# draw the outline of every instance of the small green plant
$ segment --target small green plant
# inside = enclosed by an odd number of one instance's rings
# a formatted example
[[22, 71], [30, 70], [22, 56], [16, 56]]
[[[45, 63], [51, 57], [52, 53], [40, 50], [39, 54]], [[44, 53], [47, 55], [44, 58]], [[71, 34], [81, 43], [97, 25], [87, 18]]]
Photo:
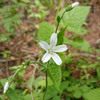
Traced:
[[10, 39], [9, 35], [8, 35], [4, 33], [0, 35], [0, 41], [2, 42], [6, 42], [10, 40]]
[[8, 50], [5, 51], [0, 54], [2, 54], [4, 58], [8, 58], [7, 57], [11, 52]]
[[[28, 10], [29, 14], [29, 16], [27, 17], [32, 18], [32, 17], [35, 18], [41, 18], [39, 19], [44, 20], [46, 15], [50, 14], [49, 13], [49, 12], [46, 7], [41, 4], [41, 2], [38, 2], [36, 0], [34, 5], [30, 5], [30, 9]], [[35, 9], [38, 8], [38, 12], [34, 13], [33, 10]]]
[[[21, 18], [25, 15], [21, 14], [17, 14], [16, 12], [18, 11], [18, 6], [14, 5], [12, 5], [9, 7], [10, 6], [5, 6], [0, 9], [0, 12], [2, 16], [2, 21], [1, 19], [0, 24], [3, 24], [4, 25], [4, 29], [5, 27], [7, 31], [11, 33], [14, 33], [15, 31], [16, 26], [22, 22], [19, 18]], [[6, 12], [6, 16], [5, 14]]]

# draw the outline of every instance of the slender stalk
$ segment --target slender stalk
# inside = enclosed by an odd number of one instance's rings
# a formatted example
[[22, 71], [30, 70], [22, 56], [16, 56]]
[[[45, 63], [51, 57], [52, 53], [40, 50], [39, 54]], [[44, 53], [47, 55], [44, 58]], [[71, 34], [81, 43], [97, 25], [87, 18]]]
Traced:
[[46, 88], [45, 92], [43, 96], [43, 100], [44, 100], [46, 92], [47, 92], [48, 82], [48, 78], [47, 80], [48, 76], [48, 70], [49, 60], [46, 67], [47, 67], [47, 68], [45, 72], [46, 80]]
[[45, 71], [46, 81], [46, 88], [45, 92], [43, 96], [43, 100], [44, 100], [46, 92], [47, 92], [48, 82], [47, 78], [48, 76], [47, 70]]
[[38, 62], [30, 62], [30, 64], [38, 64], [43, 67], [46, 67], [44, 65]]
[[31, 80], [31, 87], [30, 88], [31, 92], [30, 90], [31, 94], [32, 100], [34, 100], [33, 95], [32, 88], [32, 84], [34, 80], [33, 81], [35, 73], [37, 68], [37, 64], [34, 68]]
[[18, 72], [20, 72], [23, 67], [22, 67], [18, 69], [17, 70], [14, 74], [13, 76], [15, 77], [16, 76]]
[[49, 70], [46, 70], [46, 92], [47, 90], [48, 83], [47, 78], [48, 76], [47, 71]]
[[56, 28], [55, 33], [57, 33], [58, 27], [60, 23], [60, 22], [63, 17], [66, 11], [67, 10], [65, 10], [60, 18], [60, 21], [58, 21]]
[[[32, 89], [32, 84], [34, 80], [33, 81], [35, 73], [38, 66], [37, 64], [38, 64], [42, 66], [44, 66], [42, 64], [38, 62], [30, 62], [30, 64], [34, 64], [35, 63], [36, 65], [34, 68], [31, 80], [31, 85], [30, 89], [32, 100], [34, 100]], [[38, 60], [39, 62], [39, 59]]]
[[55, 33], [57, 33], [58, 27], [60, 22], [58, 22], [56, 28]]

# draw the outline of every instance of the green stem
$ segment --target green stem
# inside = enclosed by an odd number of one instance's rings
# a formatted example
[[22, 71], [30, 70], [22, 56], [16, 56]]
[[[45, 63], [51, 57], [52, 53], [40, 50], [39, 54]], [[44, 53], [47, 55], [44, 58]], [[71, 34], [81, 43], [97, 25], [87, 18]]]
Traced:
[[[46, 90], [47, 92], [48, 82], [48, 78], [47, 80], [48, 75], [47, 71], [48, 71], [47, 69], [45, 73], [46, 75]], [[45, 93], [46, 93], [46, 92], [45, 91]]]
[[60, 22], [58, 22], [56, 28], [55, 33], [57, 33], [58, 27]]
[[[36, 62], [30, 62], [30, 64], [34, 64], [35, 63], [36, 65], [34, 68], [31, 81], [31, 88], [30, 86], [32, 100], [34, 100], [32, 89], [32, 84], [34, 80], [33, 81], [35, 74], [36, 70], [38, 66], [37, 64], [42, 65], [40, 66], [45, 66], [41, 64], [42, 63]], [[41, 59], [39, 58], [37, 61], [39, 61]]]
[[55, 33], [57, 33], [58, 27], [60, 23], [60, 22], [63, 17], [66, 11], [67, 10], [65, 10], [60, 18], [60, 21], [58, 21], [56, 28]]
[[30, 64], [38, 64], [43, 67], [46, 67], [44, 65], [38, 62], [30, 62]]
[[47, 91], [48, 83], [47, 77], [48, 77], [47, 73], [47, 69], [45, 72], [46, 80], [46, 88], [45, 92], [43, 96], [43, 100], [45, 100], [44, 97], [45, 99], [45, 95]]
[[[47, 68], [45, 72], [46, 80], [46, 88], [45, 92], [43, 96], [43, 100], [44, 100], [46, 92], [47, 92], [48, 82], [48, 78], [47, 80], [48, 76], [48, 68]], [[48, 67], [49, 64], [49, 60], [48, 62], [46, 67]]]
[[30, 87], [32, 100], [34, 100], [33, 95], [32, 88], [32, 84], [34, 80], [33, 81], [35, 73], [37, 68], [37, 64], [34, 68], [31, 81], [31, 87]]
[[23, 65], [21, 68], [17, 69], [18, 70], [14, 73], [13, 77], [15, 77], [16, 76], [18, 72], [20, 72], [23, 67]]

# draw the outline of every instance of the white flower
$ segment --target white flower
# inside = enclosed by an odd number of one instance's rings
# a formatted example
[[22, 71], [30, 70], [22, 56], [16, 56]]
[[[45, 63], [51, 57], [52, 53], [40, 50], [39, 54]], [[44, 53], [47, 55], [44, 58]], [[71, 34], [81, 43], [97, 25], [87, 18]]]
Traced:
[[72, 5], [72, 7], [78, 6], [79, 4], [79, 2], [74, 2]]
[[62, 45], [56, 46], [57, 42], [57, 35], [58, 34], [54, 33], [51, 35], [50, 44], [50, 45], [44, 41], [40, 41], [39, 44], [46, 52], [42, 58], [43, 63], [47, 62], [51, 57], [52, 57], [52, 58], [55, 62], [58, 66], [59, 65], [62, 64], [62, 60], [61, 59], [55, 52], [62, 52], [67, 50], [68, 49], [66, 45]]
[[4, 93], [6, 93], [6, 91], [7, 91], [9, 87], [9, 83], [7, 82], [6, 81], [4, 88]]

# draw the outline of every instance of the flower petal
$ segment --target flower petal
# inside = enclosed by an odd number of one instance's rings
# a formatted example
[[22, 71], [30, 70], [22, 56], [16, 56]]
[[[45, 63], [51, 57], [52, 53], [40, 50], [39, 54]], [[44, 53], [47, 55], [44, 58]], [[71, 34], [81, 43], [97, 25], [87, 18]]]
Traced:
[[56, 53], [53, 53], [51, 54], [53, 59], [57, 65], [61, 65], [62, 64], [62, 60], [61, 59]]
[[62, 52], [67, 50], [68, 49], [66, 45], [60, 45], [53, 48], [54, 53], [55, 52]]
[[47, 52], [46, 52], [42, 58], [42, 60], [44, 63], [48, 61], [51, 57], [51, 54]]
[[57, 41], [57, 34], [55, 33], [54, 32], [51, 36], [50, 42], [50, 46], [52, 49], [55, 45], [56, 47]]
[[45, 41], [44, 41], [40, 41], [39, 44], [46, 52], [49, 48], [48, 42], [47, 44]]

